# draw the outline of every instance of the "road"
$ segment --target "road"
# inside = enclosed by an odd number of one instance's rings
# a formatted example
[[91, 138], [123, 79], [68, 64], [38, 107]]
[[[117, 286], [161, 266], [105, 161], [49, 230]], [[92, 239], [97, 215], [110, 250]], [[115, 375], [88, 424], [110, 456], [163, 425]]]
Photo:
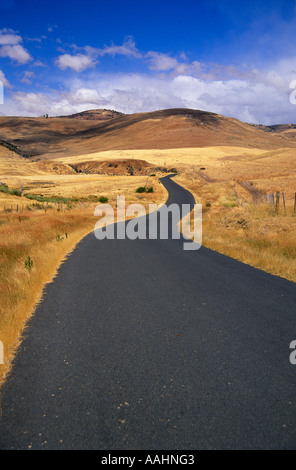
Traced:
[[[54, 282], [46, 286], [44, 297], [31, 320], [13, 366], [12, 372], [2, 389], [2, 414], [0, 426], [0, 449], [80, 449], [127, 450], [132, 449], [155, 450], [242, 449], [296, 449], [296, 396], [295, 391], [296, 367], [289, 362], [290, 342], [296, 339], [296, 284], [263, 272], [203, 247], [196, 251], [184, 251], [182, 240], [99, 240], [91, 233], [81, 241], [60, 269]], [[169, 203], [194, 203], [193, 196], [168, 178], [162, 180], [169, 192]]]

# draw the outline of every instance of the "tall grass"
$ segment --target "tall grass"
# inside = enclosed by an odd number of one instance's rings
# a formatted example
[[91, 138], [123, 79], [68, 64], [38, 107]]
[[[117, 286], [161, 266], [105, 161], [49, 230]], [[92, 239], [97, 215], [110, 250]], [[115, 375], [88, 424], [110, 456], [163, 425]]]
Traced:
[[267, 204], [254, 204], [251, 197], [244, 199], [244, 205], [240, 206], [234, 195], [232, 183], [222, 183], [208, 184], [195, 179], [191, 179], [184, 175], [174, 179], [194, 193], [196, 201], [203, 204], [203, 239], [202, 244], [207, 247], [250, 265], [270, 273], [287, 279], [296, 282], [296, 215], [293, 208], [292, 201], [287, 206], [286, 215], [282, 209], [277, 213], [274, 207]]
[[[10, 369], [12, 359], [19, 344], [22, 332], [37, 303], [41, 297], [44, 284], [52, 280], [57, 268], [64, 257], [82, 237], [92, 230], [96, 221], [93, 215], [93, 205], [84, 209], [83, 215], [78, 208], [66, 213], [51, 212], [45, 213], [36, 212], [26, 213], [26, 217], [21, 217], [15, 214], [0, 215], [0, 296], [1, 300], [0, 309], [0, 339], [4, 346], [5, 364], [0, 366], [0, 385]], [[57, 243], [56, 236], [61, 233], [64, 235], [62, 242]]]

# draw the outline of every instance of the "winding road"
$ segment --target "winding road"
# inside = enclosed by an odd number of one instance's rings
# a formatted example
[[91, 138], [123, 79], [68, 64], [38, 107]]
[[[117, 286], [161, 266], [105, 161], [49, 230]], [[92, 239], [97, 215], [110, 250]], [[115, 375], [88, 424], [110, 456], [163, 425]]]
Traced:
[[[296, 367], [289, 362], [290, 342], [296, 339], [296, 284], [268, 274], [203, 247], [196, 251], [183, 251], [183, 240], [98, 240], [92, 232], [82, 240], [60, 269], [54, 282], [46, 286], [44, 297], [31, 320], [9, 376], [1, 391], [0, 449], [101, 449], [105, 450], [264, 449], [296, 449]], [[193, 196], [167, 176], [162, 181], [169, 192], [168, 204], [194, 203]]]

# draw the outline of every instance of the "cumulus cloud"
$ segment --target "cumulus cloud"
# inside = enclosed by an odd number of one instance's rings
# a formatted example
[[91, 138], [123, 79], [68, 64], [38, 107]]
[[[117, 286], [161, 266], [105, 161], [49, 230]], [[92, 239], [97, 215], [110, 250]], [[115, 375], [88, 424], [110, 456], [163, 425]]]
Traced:
[[12, 30], [8, 29], [2, 29], [0, 32], [0, 57], [7, 57], [16, 62], [22, 64], [24, 64], [32, 60], [32, 58], [28, 51], [20, 44], [22, 42], [22, 38]]
[[75, 70], [77, 73], [93, 67], [98, 63], [98, 57], [102, 57], [109, 55], [113, 57], [117, 55], [122, 55], [131, 58], [142, 58], [142, 54], [137, 49], [134, 41], [132, 37], [127, 37], [124, 41], [122, 45], [118, 45], [112, 44], [103, 48], [96, 48], [91, 46], [79, 47], [73, 43], [71, 47], [75, 52], [84, 51], [73, 55], [65, 53], [61, 55], [55, 60], [55, 64], [61, 69], [64, 70], [68, 68]]
[[150, 65], [148, 66], [152, 70], [161, 71], [165, 71], [169, 70], [174, 69], [178, 66], [178, 61], [174, 58], [166, 54], [152, 51], [149, 51], [146, 56], [149, 60]]
[[[151, 51], [141, 55], [142, 61], [148, 65], [148, 73], [131, 73], [103, 74], [93, 70], [81, 78], [75, 75], [75, 79], [64, 79], [63, 90], [49, 93], [12, 93], [9, 102], [1, 106], [1, 112], [20, 115], [41, 115], [46, 113], [52, 116], [72, 113], [94, 108], [109, 108], [128, 113], [141, 112], [174, 107], [202, 109], [237, 118], [246, 122], [269, 124], [295, 122], [295, 108], [290, 101], [290, 82], [296, 79], [296, 61], [294, 57], [274, 63], [272, 68], [250, 69], [243, 65], [239, 66], [202, 63], [198, 61], [189, 62], [185, 55], [174, 58], [167, 54]], [[88, 47], [85, 53], [63, 54], [56, 59], [56, 65], [63, 70], [68, 68], [80, 72], [94, 66], [99, 55], [98, 49]], [[127, 41], [121, 46], [109, 46], [100, 50], [101, 58], [105, 54], [138, 54], [134, 41]], [[32, 74], [25, 73], [22, 80], [29, 81], [35, 78]]]
[[142, 58], [142, 55], [136, 47], [136, 45], [134, 39], [130, 36], [126, 38], [125, 39], [122, 45], [119, 45], [111, 44], [111, 46], [104, 46], [106, 47], [100, 49], [98, 48], [92, 48], [92, 51], [98, 54], [98, 56], [102, 56], [109, 55], [113, 56], [120, 55], [126, 56], [134, 58]]
[[9, 82], [6, 78], [3, 72], [3, 71], [0, 70], [0, 80], [1, 84], [5, 86], [6, 87], [11, 88], [11, 86]]
[[0, 31], [0, 45], [12, 45], [19, 44], [21, 41], [22, 43], [22, 39], [19, 35], [13, 34], [3, 34], [3, 29], [1, 33]]
[[0, 48], [0, 57], [7, 57], [21, 64], [24, 64], [32, 60], [32, 58], [28, 52], [20, 45], [6, 45]]
[[57, 58], [55, 62], [58, 67], [63, 70], [67, 69], [68, 68], [75, 70], [77, 72], [81, 72], [89, 68], [91, 68], [95, 66], [95, 60], [91, 57], [87, 55], [81, 54], [73, 55], [67, 54], [63, 54]]

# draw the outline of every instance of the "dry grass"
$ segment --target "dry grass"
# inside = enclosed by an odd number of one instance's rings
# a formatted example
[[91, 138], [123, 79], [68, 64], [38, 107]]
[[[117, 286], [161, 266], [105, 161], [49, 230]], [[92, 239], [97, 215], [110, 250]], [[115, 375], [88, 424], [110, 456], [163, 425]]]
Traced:
[[197, 202], [203, 204], [203, 245], [214, 250], [270, 273], [296, 282], [296, 246], [295, 242], [296, 226], [296, 215], [291, 201], [287, 206], [285, 215], [282, 204], [277, 214], [274, 208], [266, 204], [254, 204], [250, 196], [245, 190], [237, 188], [238, 196], [245, 206], [240, 206], [234, 193], [233, 184], [229, 182], [207, 183], [196, 177], [189, 178], [188, 174], [176, 176], [175, 181], [187, 188], [194, 194]]
[[[67, 213], [62, 213], [52, 210], [42, 213], [38, 211], [33, 213], [27, 212], [23, 214], [9, 214], [0, 216], [0, 294], [1, 298], [0, 317], [0, 338], [4, 345], [5, 359], [5, 364], [0, 367], [0, 385], [10, 368], [12, 359], [20, 340], [21, 334], [41, 295], [44, 284], [52, 280], [57, 268], [61, 261], [80, 239], [90, 231], [94, 225], [95, 219], [89, 206], [82, 211], [78, 208]], [[25, 261], [29, 255], [33, 261], [33, 267], [30, 271], [25, 268]], [[63, 240], [57, 242], [56, 235], [64, 236]]]
[[176, 166], [177, 164], [182, 167], [194, 166], [198, 167], [207, 164], [213, 166], [218, 166], [221, 162], [225, 163], [223, 159], [228, 156], [233, 157], [238, 155], [242, 155], [246, 158], [264, 154], [267, 150], [253, 149], [241, 147], [219, 146], [211, 146], [207, 147], [162, 149], [120, 150], [115, 150], [87, 153], [82, 153], [77, 156], [59, 156], [55, 158], [55, 161], [60, 163], [75, 164], [87, 161], [102, 161], [110, 159], [125, 159], [129, 158], [133, 159], [145, 160], [150, 163], [156, 165]]

